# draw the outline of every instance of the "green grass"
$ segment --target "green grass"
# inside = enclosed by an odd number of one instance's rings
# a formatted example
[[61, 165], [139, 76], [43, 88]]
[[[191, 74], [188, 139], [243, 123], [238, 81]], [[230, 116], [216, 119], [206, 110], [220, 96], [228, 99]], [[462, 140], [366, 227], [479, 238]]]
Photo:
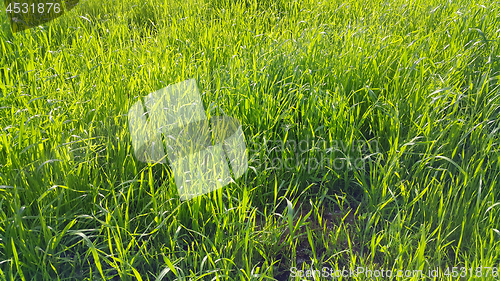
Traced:
[[[0, 280], [287, 280], [291, 269], [365, 268], [390, 270], [424, 270], [457, 267], [500, 267], [500, 3], [496, 1], [386, 1], [249, 0], [238, 2], [224, 0], [186, 1], [107, 1], [83, 0], [74, 10], [46, 25], [15, 34], [9, 33], [5, 12], [1, 12], [0, 55]], [[133, 154], [127, 122], [128, 108], [149, 92], [195, 77], [209, 118], [223, 113], [238, 119], [244, 128], [250, 161], [248, 173], [229, 186], [190, 201], [180, 201], [169, 166], [140, 163]], [[310, 168], [325, 155], [346, 165], [322, 165], [320, 169]], [[295, 150], [278, 144], [305, 141], [308, 147]], [[364, 159], [364, 167], [352, 169], [345, 159]], [[342, 280], [366, 280], [365, 275]], [[439, 280], [457, 280], [443, 274]], [[392, 278], [399, 280], [423, 280], [419, 278]], [[293, 163], [287, 167], [278, 163]]]

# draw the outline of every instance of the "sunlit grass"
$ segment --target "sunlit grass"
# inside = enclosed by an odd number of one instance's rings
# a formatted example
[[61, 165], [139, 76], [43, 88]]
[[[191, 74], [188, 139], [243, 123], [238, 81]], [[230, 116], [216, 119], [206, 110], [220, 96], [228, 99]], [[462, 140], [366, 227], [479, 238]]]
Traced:
[[[500, 267], [499, 115], [500, 111], [500, 2], [491, 0], [478, 4], [471, 1], [314, 1], [310, 0], [250, 1], [116, 1], [86, 1], [48, 25], [12, 35], [4, 25], [6, 16], [1, 14], [4, 32], [0, 34], [0, 280], [259, 280], [287, 280], [292, 267], [308, 269], [369, 267], [374, 269], [409, 270], [460, 267]], [[181, 202], [169, 166], [144, 164], [134, 157], [126, 116], [131, 105], [155, 90], [192, 78], [197, 80], [208, 118], [225, 114], [236, 118], [242, 123], [249, 154], [249, 169], [245, 175], [229, 186], [188, 202]], [[319, 168], [310, 168], [325, 155], [337, 159], [364, 159], [363, 169], [325, 164]], [[294, 150], [276, 144], [305, 141], [308, 147]], [[442, 279], [457, 280], [450, 275]]]

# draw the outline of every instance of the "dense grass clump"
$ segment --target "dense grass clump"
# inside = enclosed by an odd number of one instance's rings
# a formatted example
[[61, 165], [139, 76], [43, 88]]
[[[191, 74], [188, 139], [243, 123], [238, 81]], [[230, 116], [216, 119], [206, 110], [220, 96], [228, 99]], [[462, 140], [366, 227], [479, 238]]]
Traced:
[[[467, 277], [475, 276], [477, 267], [500, 267], [500, 2], [491, 0], [477, 4], [472, 1], [403, 0], [333, 1], [293, 0], [199, 1], [106, 1], [84, 0], [73, 10], [49, 24], [14, 34], [9, 32], [5, 13], [1, 13], [0, 54], [0, 280], [288, 280], [300, 269], [373, 269], [423, 271], [442, 268], [440, 279], [457, 280], [451, 273], [451, 267], [468, 268]], [[237, 118], [243, 125], [250, 163], [247, 173], [229, 186], [185, 203], [180, 200], [169, 165], [139, 163], [133, 154], [127, 120], [128, 108], [142, 97], [163, 87], [192, 78], [197, 79], [208, 118], [222, 114]], [[484, 269], [482, 279], [493, 280], [496, 271]], [[397, 280], [422, 280], [426, 277], [404, 276]], [[365, 274], [342, 279], [365, 280]]]

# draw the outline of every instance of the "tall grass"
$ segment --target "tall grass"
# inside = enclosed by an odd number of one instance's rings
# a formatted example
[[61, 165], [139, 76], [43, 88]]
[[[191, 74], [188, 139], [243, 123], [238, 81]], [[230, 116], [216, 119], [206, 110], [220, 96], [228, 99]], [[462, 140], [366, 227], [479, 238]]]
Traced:
[[[370, 267], [374, 269], [411, 270], [459, 267], [500, 267], [499, 141], [500, 83], [500, 13], [498, 1], [388, 1], [331, 1], [293, 0], [269, 1], [105, 1], [85, 0], [66, 15], [40, 27], [11, 35], [4, 24], [0, 45], [0, 280], [288, 280], [292, 268], [306, 269]], [[169, 166], [140, 163], [133, 155], [126, 115], [130, 106], [150, 92], [190, 78], [197, 79], [208, 118], [225, 113], [239, 120], [244, 128], [250, 160], [248, 173], [229, 186], [188, 202], [181, 202]], [[328, 164], [312, 169], [313, 163], [324, 155], [347, 164], [340, 167]], [[306, 141], [308, 148], [293, 149], [280, 147], [277, 143]], [[347, 159], [363, 159], [363, 169], [352, 169]], [[289, 167], [275, 165], [278, 161], [295, 163]], [[359, 142], [367, 144], [364, 150], [355, 148]], [[441, 279], [456, 280], [451, 276], [441, 275]], [[332, 150], [331, 143], [343, 144]]]

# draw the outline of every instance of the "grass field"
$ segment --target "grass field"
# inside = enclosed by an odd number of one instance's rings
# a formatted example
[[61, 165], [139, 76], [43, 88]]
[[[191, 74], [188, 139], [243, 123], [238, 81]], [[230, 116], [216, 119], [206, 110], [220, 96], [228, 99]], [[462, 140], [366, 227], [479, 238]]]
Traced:
[[[2, 6], [0, 44], [0, 280], [299, 280], [300, 270], [318, 270], [322, 273], [345, 269], [392, 270], [392, 277], [377, 280], [429, 280], [429, 270], [440, 268], [439, 280], [497, 279], [500, 256], [500, 1], [392, 0], [330, 0], [257, 0], [235, 1], [83, 0], [75, 9], [48, 24], [12, 35]], [[126, 116], [130, 106], [149, 93], [193, 77], [197, 82], [208, 117], [224, 114], [237, 118], [242, 124], [248, 150], [249, 170], [233, 184], [189, 201], [181, 201], [169, 165], [141, 163], [134, 155]], [[374, 280], [362, 273], [337, 280]], [[316, 280], [330, 279], [322, 274]]]

